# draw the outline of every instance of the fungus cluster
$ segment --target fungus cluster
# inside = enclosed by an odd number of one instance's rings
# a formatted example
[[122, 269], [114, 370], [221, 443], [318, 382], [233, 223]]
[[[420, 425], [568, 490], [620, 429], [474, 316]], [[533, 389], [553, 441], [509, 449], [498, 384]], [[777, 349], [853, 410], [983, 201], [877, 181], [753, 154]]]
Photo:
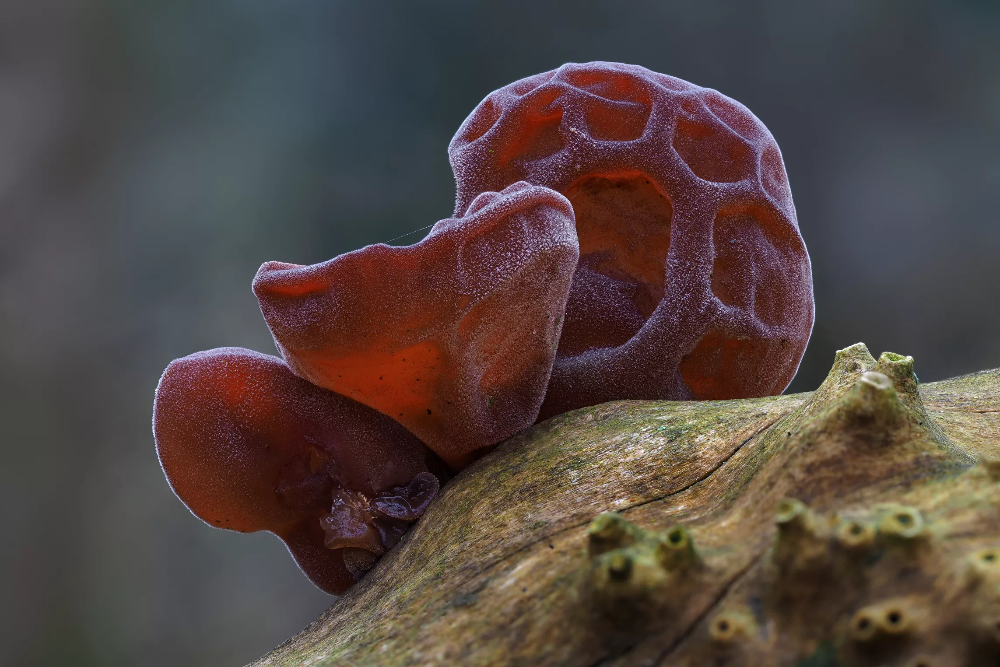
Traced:
[[548, 416], [614, 399], [724, 399], [779, 394], [794, 376], [813, 324], [810, 264], [798, 227], [780, 152], [766, 128], [742, 105], [714, 91], [635, 66], [601, 62], [567, 66], [515, 82], [487, 96], [462, 125], [448, 149], [458, 189], [455, 217], [438, 222], [424, 240], [407, 248], [375, 244], [310, 267], [269, 261], [261, 267], [252, 285], [282, 359], [228, 347], [172, 361], [157, 388], [153, 425], [161, 465], [177, 496], [210, 525], [246, 532], [267, 529], [282, 538], [307, 577], [326, 592], [340, 593], [361, 577], [422, 513], [446, 478], [507, 437]]

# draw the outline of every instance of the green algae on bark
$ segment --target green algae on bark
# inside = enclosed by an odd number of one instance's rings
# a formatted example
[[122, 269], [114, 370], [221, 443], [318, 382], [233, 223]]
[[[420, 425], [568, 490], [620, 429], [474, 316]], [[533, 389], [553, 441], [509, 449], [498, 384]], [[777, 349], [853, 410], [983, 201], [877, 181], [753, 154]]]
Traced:
[[814, 393], [754, 399], [706, 402], [614, 402], [558, 416], [510, 439], [450, 482], [397, 547], [313, 624], [256, 664], [261, 665], [807, 665], [918, 665], [944, 667], [977, 664], [1000, 657], [1000, 565], [995, 566], [1000, 540], [1000, 370], [924, 385], [918, 384], [910, 358], [886, 353], [876, 361], [861, 344], [838, 351], [832, 372]]

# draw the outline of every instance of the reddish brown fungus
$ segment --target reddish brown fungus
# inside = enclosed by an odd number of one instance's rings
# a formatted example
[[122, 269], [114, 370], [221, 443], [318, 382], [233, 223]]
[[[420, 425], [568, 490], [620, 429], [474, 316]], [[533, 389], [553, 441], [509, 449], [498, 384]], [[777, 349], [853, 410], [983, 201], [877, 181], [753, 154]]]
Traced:
[[253, 284], [263, 313], [284, 358], [300, 377], [382, 411], [405, 426], [456, 469], [471, 461], [474, 450], [491, 446], [535, 421], [546, 390], [578, 251], [572, 207], [564, 197], [546, 188], [516, 182], [500, 192], [481, 192], [459, 217], [438, 222], [423, 241], [407, 248], [376, 244], [311, 267], [271, 262], [262, 266]]
[[342, 593], [376, 561], [422, 513], [439, 488], [438, 479], [428, 471], [428, 460], [433, 467], [435, 456], [399, 424], [365, 406], [297, 378], [281, 359], [238, 348], [221, 348], [174, 360], [165, 371], [156, 392], [153, 426], [160, 463], [175, 493], [196, 516], [213, 526], [244, 532], [267, 530], [281, 537], [305, 574], [324, 592]]
[[461, 126], [448, 149], [458, 186], [456, 215], [464, 214], [478, 195], [521, 180], [555, 189], [569, 198], [575, 211], [581, 258], [571, 288], [561, 340], [541, 418], [586, 405], [627, 398], [718, 399], [780, 394], [794, 376], [811, 331], [813, 316], [811, 272], [778, 146], [763, 124], [743, 106], [717, 92], [636, 66], [599, 62], [572, 64], [510, 84], [490, 94]]
[[231, 347], [177, 359], [166, 370], [155, 395], [154, 432], [162, 466], [174, 490], [191, 511], [211, 525], [245, 532], [267, 530], [279, 535], [309, 579], [328, 592], [341, 593], [376, 562], [422, 513], [439, 489], [440, 456], [455, 470], [539, 418], [610, 400], [636, 398], [719, 399], [779, 394], [794, 376], [813, 323], [811, 272], [779, 150], [766, 128], [744, 106], [714, 91], [628, 64], [572, 64], [516, 82], [489, 95], [462, 125], [448, 149], [458, 186], [455, 218], [439, 221], [424, 240], [408, 248], [376, 244], [310, 267], [269, 261], [261, 267], [252, 285], [283, 360]]

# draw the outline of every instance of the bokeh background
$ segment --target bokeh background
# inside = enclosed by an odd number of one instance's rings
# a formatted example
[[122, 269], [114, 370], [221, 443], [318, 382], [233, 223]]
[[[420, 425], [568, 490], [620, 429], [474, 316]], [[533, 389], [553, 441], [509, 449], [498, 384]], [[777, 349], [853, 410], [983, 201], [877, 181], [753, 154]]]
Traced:
[[811, 390], [823, 378], [836, 349], [863, 340], [873, 350], [913, 354], [924, 382], [1000, 365], [1000, 4], [994, 0], [682, 1], [274, 0], [3, 0], [0, 4], [0, 598], [0, 663], [14, 665], [239, 665], [253, 660], [304, 626], [333, 601], [302, 578], [276, 537], [218, 532], [196, 521], [170, 493], [156, 462], [150, 428], [152, 397], [159, 374], [172, 358], [228, 344], [275, 351], [250, 289], [251, 276], [265, 259], [309, 263], [427, 226], [451, 213], [455, 190], [444, 148], [463, 119], [491, 89], [568, 61], [613, 60], [635, 63], [717, 89], [745, 103], [768, 125], [783, 150], [802, 229], [813, 260], [817, 315], [812, 341], [792, 390]]

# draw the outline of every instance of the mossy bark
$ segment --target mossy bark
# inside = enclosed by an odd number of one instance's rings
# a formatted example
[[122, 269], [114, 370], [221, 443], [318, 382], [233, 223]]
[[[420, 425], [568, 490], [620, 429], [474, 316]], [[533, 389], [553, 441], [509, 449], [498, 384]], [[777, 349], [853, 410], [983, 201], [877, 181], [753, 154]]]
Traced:
[[823, 665], [903, 665], [929, 667], [994, 664], [1000, 654], [1000, 548], [1000, 508], [1000, 370], [919, 386], [909, 358], [885, 353], [877, 362], [861, 344], [839, 351], [832, 372], [817, 391], [805, 394], [716, 402], [614, 402], [561, 415], [516, 436], [452, 480], [402, 542], [318, 620], [256, 665]]

